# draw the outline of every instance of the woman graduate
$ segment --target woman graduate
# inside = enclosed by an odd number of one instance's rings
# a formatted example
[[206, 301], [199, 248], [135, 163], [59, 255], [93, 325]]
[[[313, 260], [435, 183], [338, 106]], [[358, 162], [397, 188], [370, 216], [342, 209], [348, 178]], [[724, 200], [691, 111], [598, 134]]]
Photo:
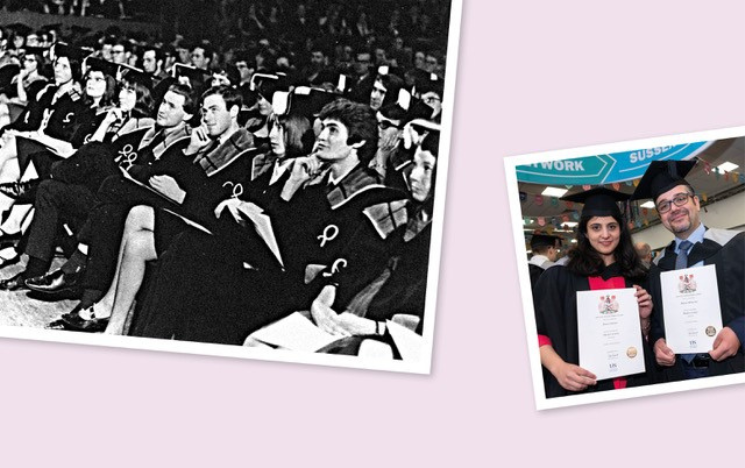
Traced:
[[634, 249], [629, 232], [616, 202], [628, 200], [629, 195], [603, 188], [598, 188], [563, 198], [563, 200], [584, 203], [577, 234], [577, 243], [566, 266], [557, 266], [547, 269], [539, 280], [534, 291], [534, 301], [541, 360], [542, 365], [549, 371], [546, 393], [548, 398], [579, 393], [617, 389], [649, 383], [647, 376], [652, 368], [651, 353], [644, 342], [647, 373], [620, 378], [598, 381], [593, 373], [579, 366], [577, 291], [606, 289], [635, 288], [639, 311], [642, 332], [645, 338], [649, 330], [652, 307], [651, 297], [643, 287], [647, 273]]

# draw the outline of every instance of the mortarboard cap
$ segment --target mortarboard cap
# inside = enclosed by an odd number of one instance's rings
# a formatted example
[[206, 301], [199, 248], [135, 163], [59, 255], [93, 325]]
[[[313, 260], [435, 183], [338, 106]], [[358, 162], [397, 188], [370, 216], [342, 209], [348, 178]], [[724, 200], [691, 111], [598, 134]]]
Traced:
[[530, 241], [530, 245], [531, 249], [535, 249], [541, 247], [554, 247], [558, 244], [561, 245], [561, 238], [557, 236], [550, 235], [544, 234], [533, 234]]
[[23, 48], [24, 50], [26, 55], [32, 55], [45, 56], [45, 54], [49, 49], [49, 47], [45, 47], [27, 46]]
[[601, 216], [608, 216], [621, 217], [622, 215], [617, 203], [625, 201], [629, 199], [630, 195], [620, 192], [602, 187], [598, 187], [587, 191], [581, 192], [568, 196], [562, 197], [561, 200], [575, 202], [584, 204], [581, 214], [582, 217]]
[[76, 47], [71, 46], [68, 44], [62, 42], [58, 42], [53, 45], [54, 54], [55, 58], [62, 57], [66, 57], [69, 59], [80, 61], [84, 60], [86, 57], [92, 53], [92, 51]]
[[693, 169], [696, 163], [695, 159], [685, 161], [654, 161], [650, 164], [632, 196], [632, 200], [645, 199], [649, 199], [656, 200], [658, 196], [679, 185], [685, 185], [692, 188], [688, 182], [683, 178]]
[[193, 88], [197, 89], [200, 88], [211, 79], [212, 74], [209, 70], [199, 69], [195, 67], [178, 63], [174, 65], [173, 71], [175, 78], [185, 77], [189, 80]]
[[303, 86], [299, 86], [294, 88], [290, 96], [287, 113], [295, 115], [301, 115], [306, 117], [312, 121], [314, 117], [320, 114], [321, 110], [324, 106], [340, 97], [338, 94], [318, 88], [314, 88]]
[[286, 75], [279, 73], [275, 74], [261, 73], [254, 73], [249, 83], [249, 89], [256, 92], [267, 100], [271, 102], [274, 94], [277, 91], [287, 91], [289, 88], [289, 84]]
[[25, 24], [17, 22], [6, 26], [7, 29], [19, 36], [27, 36], [31, 33], [33, 29]]
[[99, 71], [114, 78], [118, 78], [119, 65], [113, 62], [102, 59], [102, 58], [90, 56], [85, 59], [85, 72], [92, 71]]
[[434, 92], [440, 96], [443, 97], [444, 82], [436, 74], [426, 73], [415, 78], [415, 92], [420, 96], [430, 92]]
[[152, 77], [142, 70], [137, 68], [122, 64], [119, 64], [119, 73], [118, 80], [125, 80], [130, 83], [140, 83], [149, 90], [153, 90], [153, 82]]

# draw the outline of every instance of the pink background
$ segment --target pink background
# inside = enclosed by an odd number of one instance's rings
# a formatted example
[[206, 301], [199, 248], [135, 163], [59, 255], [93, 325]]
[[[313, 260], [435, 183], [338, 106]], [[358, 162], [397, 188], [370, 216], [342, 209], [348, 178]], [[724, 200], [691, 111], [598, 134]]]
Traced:
[[[743, 385], [539, 412], [535, 411], [512, 240], [502, 157], [531, 152], [745, 125], [745, 2], [628, 1], [612, 6], [606, 2], [565, 0], [560, 2], [464, 2], [455, 115], [432, 376], [424, 376], [2, 339], [0, 345], [2, 364], [0, 455], [2, 466], [67, 465], [90, 458], [92, 466], [231, 466], [253, 462], [284, 466], [352, 465], [357, 466], [485, 466], [517, 459], [581, 466], [602, 460], [607, 467], [656, 462], [691, 465], [738, 459], [742, 449]], [[682, 436], [698, 442], [694, 451]]]

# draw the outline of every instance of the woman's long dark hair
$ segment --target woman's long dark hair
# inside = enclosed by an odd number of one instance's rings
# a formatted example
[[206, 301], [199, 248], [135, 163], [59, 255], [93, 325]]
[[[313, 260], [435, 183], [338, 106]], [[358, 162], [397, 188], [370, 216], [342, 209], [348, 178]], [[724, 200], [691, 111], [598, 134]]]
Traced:
[[136, 79], [128, 79], [125, 74], [120, 81], [119, 85], [119, 89], [126, 87], [131, 89], [135, 92], [136, 98], [135, 106], [131, 111], [130, 117], [135, 118], [152, 117], [153, 113], [154, 101], [151, 90], [144, 84]]
[[[603, 260], [598, 252], [592, 247], [586, 234], [588, 223], [594, 216], [582, 216], [578, 227], [576, 248], [569, 252], [569, 261], [566, 267], [574, 273], [584, 276], [599, 276], [605, 267]], [[622, 276], [631, 279], [642, 279], [647, 275], [647, 270], [643, 265], [633, 245], [628, 227], [622, 218], [613, 216], [620, 228], [620, 237], [618, 245], [613, 253], [616, 261], [621, 270]]]

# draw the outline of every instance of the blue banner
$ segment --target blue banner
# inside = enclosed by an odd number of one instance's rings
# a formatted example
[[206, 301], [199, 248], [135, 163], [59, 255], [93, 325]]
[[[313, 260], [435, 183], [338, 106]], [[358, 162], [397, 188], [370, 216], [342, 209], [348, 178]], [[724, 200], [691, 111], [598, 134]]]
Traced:
[[709, 146], [712, 142], [699, 142], [687, 144], [659, 147], [561, 160], [550, 161], [519, 166], [516, 169], [518, 181], [531, 183], [553, 185], [596, 185], [620, 182], [641, 178], [649, 165], [652, 161], [673, 160], [684, 160], [692, 158]]

